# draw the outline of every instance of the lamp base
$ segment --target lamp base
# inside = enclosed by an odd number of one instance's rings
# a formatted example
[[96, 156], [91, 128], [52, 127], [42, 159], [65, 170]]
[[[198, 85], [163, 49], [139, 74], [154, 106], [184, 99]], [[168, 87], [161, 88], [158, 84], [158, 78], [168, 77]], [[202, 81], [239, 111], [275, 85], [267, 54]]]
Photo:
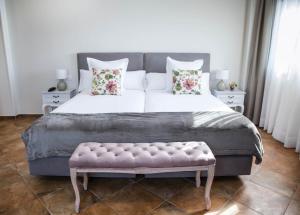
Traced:
[[217, 85], [217, 89], [220, 91], [222, 91], [226, 90], [226, 86], [224, 81], [222, 80], [220, 81], [219, 81]]
[[64, 79], [60, 79], [57, 84], [57, 87], [58, 91], [65, 91], [67, 88], [67, 84]]

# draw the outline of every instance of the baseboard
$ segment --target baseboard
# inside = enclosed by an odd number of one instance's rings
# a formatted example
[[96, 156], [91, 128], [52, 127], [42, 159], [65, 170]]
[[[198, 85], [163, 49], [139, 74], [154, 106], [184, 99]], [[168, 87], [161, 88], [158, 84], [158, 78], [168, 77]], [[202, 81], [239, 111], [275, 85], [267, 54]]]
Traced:
[[30, 117], [40, 117], [43, 115], [41, 114], [20, 114], [16, 116], [0, 116], [0, 120], [14, 119], [18, 119]]

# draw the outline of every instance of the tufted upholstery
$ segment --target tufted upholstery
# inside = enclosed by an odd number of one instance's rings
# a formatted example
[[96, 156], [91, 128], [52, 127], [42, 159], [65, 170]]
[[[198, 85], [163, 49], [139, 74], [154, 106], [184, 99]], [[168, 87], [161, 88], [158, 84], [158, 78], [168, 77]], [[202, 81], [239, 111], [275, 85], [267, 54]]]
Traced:
[[215, 158], [210, 149], [204, 142], [176, 142], [164, 143], [160, 142], [152, 143], [100, 143], [90, 142], [88, 143], [82, 143], [76, 148], [69, 161], [69, 166], [72, 168], [133, 168], [141, 167], [156, 168], [200, 166], [204, 166], [216, 163], [215, 162]]

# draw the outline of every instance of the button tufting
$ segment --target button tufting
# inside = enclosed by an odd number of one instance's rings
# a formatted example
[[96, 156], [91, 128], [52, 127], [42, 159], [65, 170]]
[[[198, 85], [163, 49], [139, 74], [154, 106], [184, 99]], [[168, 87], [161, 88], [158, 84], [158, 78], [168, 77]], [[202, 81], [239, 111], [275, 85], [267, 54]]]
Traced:
[[[190, 165], [191, 159], [195, 162], [195, 165], [210, 164], [214, 164], [215, 159], [210, 149], [205, 143], [199, 142], [171, 142], [167, 143], [159, 142], [154, 142], [152, 143], [128, 143], [124, 144], [118, 143], [84, 143], [77, 147], [76, 151], [70, 159], [70, 166], [79, 167], [83, 164], [89, 167], [110, 168], [111, 164], [108, 162], [102, 162], [102, 159], [109, 158], [113, 159], [115, 163], [114, 165], [121, 166], [132, 165], [139, 167], [140, 164], [147, 166], [151, 164], [151, 167], [160, 167], [162, 159], [165, 162], [164, 165], [171, 167], [175, 165]], [[127, 159], [120, 159], [124, 156]], [[148, 157], [148, 160], [144, 159]]]

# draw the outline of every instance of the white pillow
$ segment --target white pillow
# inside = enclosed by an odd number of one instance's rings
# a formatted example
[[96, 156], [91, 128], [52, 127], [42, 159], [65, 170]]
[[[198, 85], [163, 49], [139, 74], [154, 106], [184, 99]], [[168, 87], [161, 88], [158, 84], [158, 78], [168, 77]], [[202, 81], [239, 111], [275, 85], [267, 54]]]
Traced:
[[193, 61], [185, 62], [187, 61], [178, 61], [173, 59], [169, 57], [167, 57], [166, 70], [167, 74], [166, 79], [166, 89], [169, 93], [170, 92], [172, 91], [173, 83], [173, 70], [179, 70], [177, 69], [186, 70], [199, 70], [202, 68], [203, 64], [203, 59], [201, 59]]
[[121, 84], [122, 92], [124, 89], [124, 81], [126, 74], [127, 69], [129, 61], [128, 58], [112, 61], [103, 61], [92, 58], [87, 58], [87, 62], [90, 72], [94, 68], [101, 69], [99, 70], [106, 69], [122, 69]]
[[142, 70], [138, 70], [140, 71], [128, 71], [126, 74], [124, 82], [124, 87], [125, 89], [136, 90], [140, 90], [144, 91], [145, 87], [145, 81], [146, 71]]
[[[146, 90], [165, 90], [166, 88], [166, 73], [147, 73], [146, 76], [146, 83], [147, 85]], [[210, 87], [210, 73], [202, 73], [201, 84], [201, 94], [211, 94]]]
[[201, 94], [211, 94], [210, 87], [210, 73], [202, 73], [201, 82]]
[[146, 76], [146, 90], [165, 90], [166, 88], [166, 73], [147, 73]]
[[81, 92], [90, 94], [91, 92], [92, 86], [92, 82], [93, 76], [91, 71], [87, 70], [82, 70], [81, 68], [80, 73], [80, 79], [79, 83], [78, 92], [81, 93]]

